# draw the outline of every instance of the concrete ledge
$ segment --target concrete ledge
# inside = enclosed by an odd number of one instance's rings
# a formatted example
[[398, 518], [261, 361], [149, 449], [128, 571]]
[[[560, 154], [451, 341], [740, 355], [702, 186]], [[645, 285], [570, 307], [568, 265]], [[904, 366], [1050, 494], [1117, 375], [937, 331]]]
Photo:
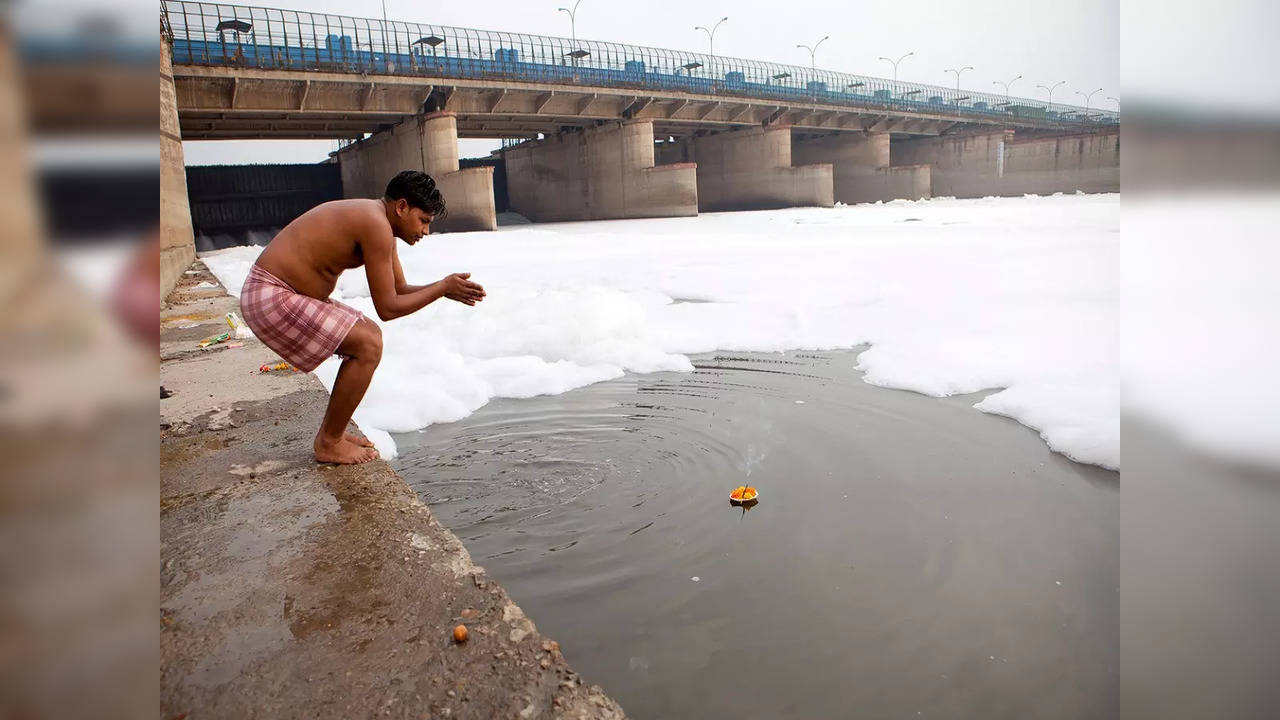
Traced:
[[847, 173], [844, 195], [838, 198], [841, 202], [850, 203], [888, 202], [897, 199], [917, 200], [932, 197], [931, 184], [932, 173], [929, 164], [883, 167]]
[[457, 232], [495, 230], [497, 226], [493, 182], [493, 166], [482, 166], [465, 169], [435, 177], [439, 189], [446, 202], [447, 214], [443, 220], [432, 223], [432, 231]]
[[[161, 383], [175, 395], [160, 401], [160, 717], [392, 718], [624, 718], [623, 710], [598, 687], [586, 685], [568, 665], [559, 646], [540, 634], [531, 620], [471, 558], [457, 537], [442, 525], [384, 461], [345, 467], [317, 466], [311, 458], [311, 439], [328, 396], [311, 374], [258, 374], [255, 369], [275, 356], [254, 339], [239, 348], [196, 349], [198, 339], [224, 327], [221, 315], [239, 307], [223, 290], [195, 289], [196, 282], [213, 280], [198, 262], [199, 274], [185, 275], [161, 316]], [[469, 628], [470, 640], [455, 645], [450, 632], [459, 622]]]
[[891, 145], [892, 165], [931, 164], [932, 168], [932, 195], [961, 197], [1008, 196], [1062, 192], [1118, 192], [1120, 188], [1120, 148], [1118, 131], [1108, 130], [1090, 134], [1016, 139], [1012, 132], [991, 133], [908, 140]]
[[503, 151], [511, 208], [535, 222], [681, 216], [696, 215], [698, 207], [697, 171], [696, 164], [656, 165], [652, 122], [646, 119], [609, 123], [577, 132], [552, 135], [543, 140], [524, 143]]
[[663, 144], [662, 152], [666, 160], [691, 160], [697, 164], [698, 206], [699, 211], [723, 211], [765, 209], [799, 206], [832, 206], [834, 202], [834, 167], [828, 162], [792, 165], [792, 131], [788, 125], [752, 128], [696, 137], [676, 143]]

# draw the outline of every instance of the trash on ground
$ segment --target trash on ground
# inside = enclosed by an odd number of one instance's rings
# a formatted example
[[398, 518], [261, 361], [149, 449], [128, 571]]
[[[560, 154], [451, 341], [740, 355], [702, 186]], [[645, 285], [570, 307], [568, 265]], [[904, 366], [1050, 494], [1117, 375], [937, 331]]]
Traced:
[[262, 365], [259, 369], [259, 372], [264, 373], [289, 370], [296, 372], [299, 370], [296, 367], [286, 362], [281, 362], [272, 365], [266, 364]]
[[253, 337], [252, 332], [235, 311], [226, 314], [224, 318], [228, 325], [234, 332], [236, 338], [241, 339], [247, 339]]
[[198, 343], [201, 348], [207, 348], [213, 345], [224, 342], [232, 337], [232, 331], [228, 330], [205, 338]]

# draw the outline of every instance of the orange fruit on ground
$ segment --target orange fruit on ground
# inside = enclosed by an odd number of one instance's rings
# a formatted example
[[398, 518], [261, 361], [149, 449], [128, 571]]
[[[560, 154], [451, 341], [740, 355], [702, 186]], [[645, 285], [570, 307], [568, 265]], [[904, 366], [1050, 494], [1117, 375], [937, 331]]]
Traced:
[[455, 627], [453, 631], [453, 637], [456, 643], [460, 644], [466, 642], [468, 638], [468, 631], [465, 625], [460, 624]]

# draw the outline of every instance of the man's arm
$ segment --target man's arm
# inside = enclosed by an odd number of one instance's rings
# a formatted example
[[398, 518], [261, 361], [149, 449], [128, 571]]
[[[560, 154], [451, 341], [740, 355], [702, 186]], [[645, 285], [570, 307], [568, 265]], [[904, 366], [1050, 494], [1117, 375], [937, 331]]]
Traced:
[[[379, 318], [385, 321], [410, 314], [442, 297], [447, 297], [468, 305], [473, 305], [485, 296], [482, 287], [468, 280], [469, 274], [452, 274], [435, 283], [424, 286], [413, 286], [403, 285], [403, 271], [397, 272], [399, 263], [395, 251], [395, 240], [389, 228], [379, 223], [371, 223], [366, 239], [361, 244], [371, 297]], [[403, 293], [397, 292], [397, 284], [408, 290]]]
[[394, 271], [396, 292], [399, 294], [408, 294], [422, 289], [428, 286], [409, 285], [406, 280], [398, 256], [398, 251], [393, 243], [393, 267]]

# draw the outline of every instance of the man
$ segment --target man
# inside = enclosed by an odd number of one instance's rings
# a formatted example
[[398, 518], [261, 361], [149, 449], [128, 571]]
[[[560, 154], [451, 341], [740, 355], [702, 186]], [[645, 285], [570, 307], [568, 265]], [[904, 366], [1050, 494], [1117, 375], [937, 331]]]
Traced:
[[379, 456], [369, 441], [344, 431], [365, 393], [382, 354], [382, 335], [378, 326], [353, 308], [329, 299], [343, 270], [365, 266], [371, 298], [380, 319], [386, 321], [412, 313], [444, 296], [472, 307], [486, 296], [482, 286], [469, 280], [470, 273], [455, 273], [427, 286], [407, 285], [396, 250], [396, 236], [413, 246], [429, 231], [429, 223], [445, 214], [445, 204], [432, 178], [420, 171], [403, 171], [390, 180], [383, 198], [333, 201], [317, 206], [288, 224], [262, 251], [242, 288], [241, 307], [244, 320], [263, 343], [301, 370], [309, 372], [334, 353], [343, 357], [314, 446], [316, 461], [328, 463], [364, 463]]

